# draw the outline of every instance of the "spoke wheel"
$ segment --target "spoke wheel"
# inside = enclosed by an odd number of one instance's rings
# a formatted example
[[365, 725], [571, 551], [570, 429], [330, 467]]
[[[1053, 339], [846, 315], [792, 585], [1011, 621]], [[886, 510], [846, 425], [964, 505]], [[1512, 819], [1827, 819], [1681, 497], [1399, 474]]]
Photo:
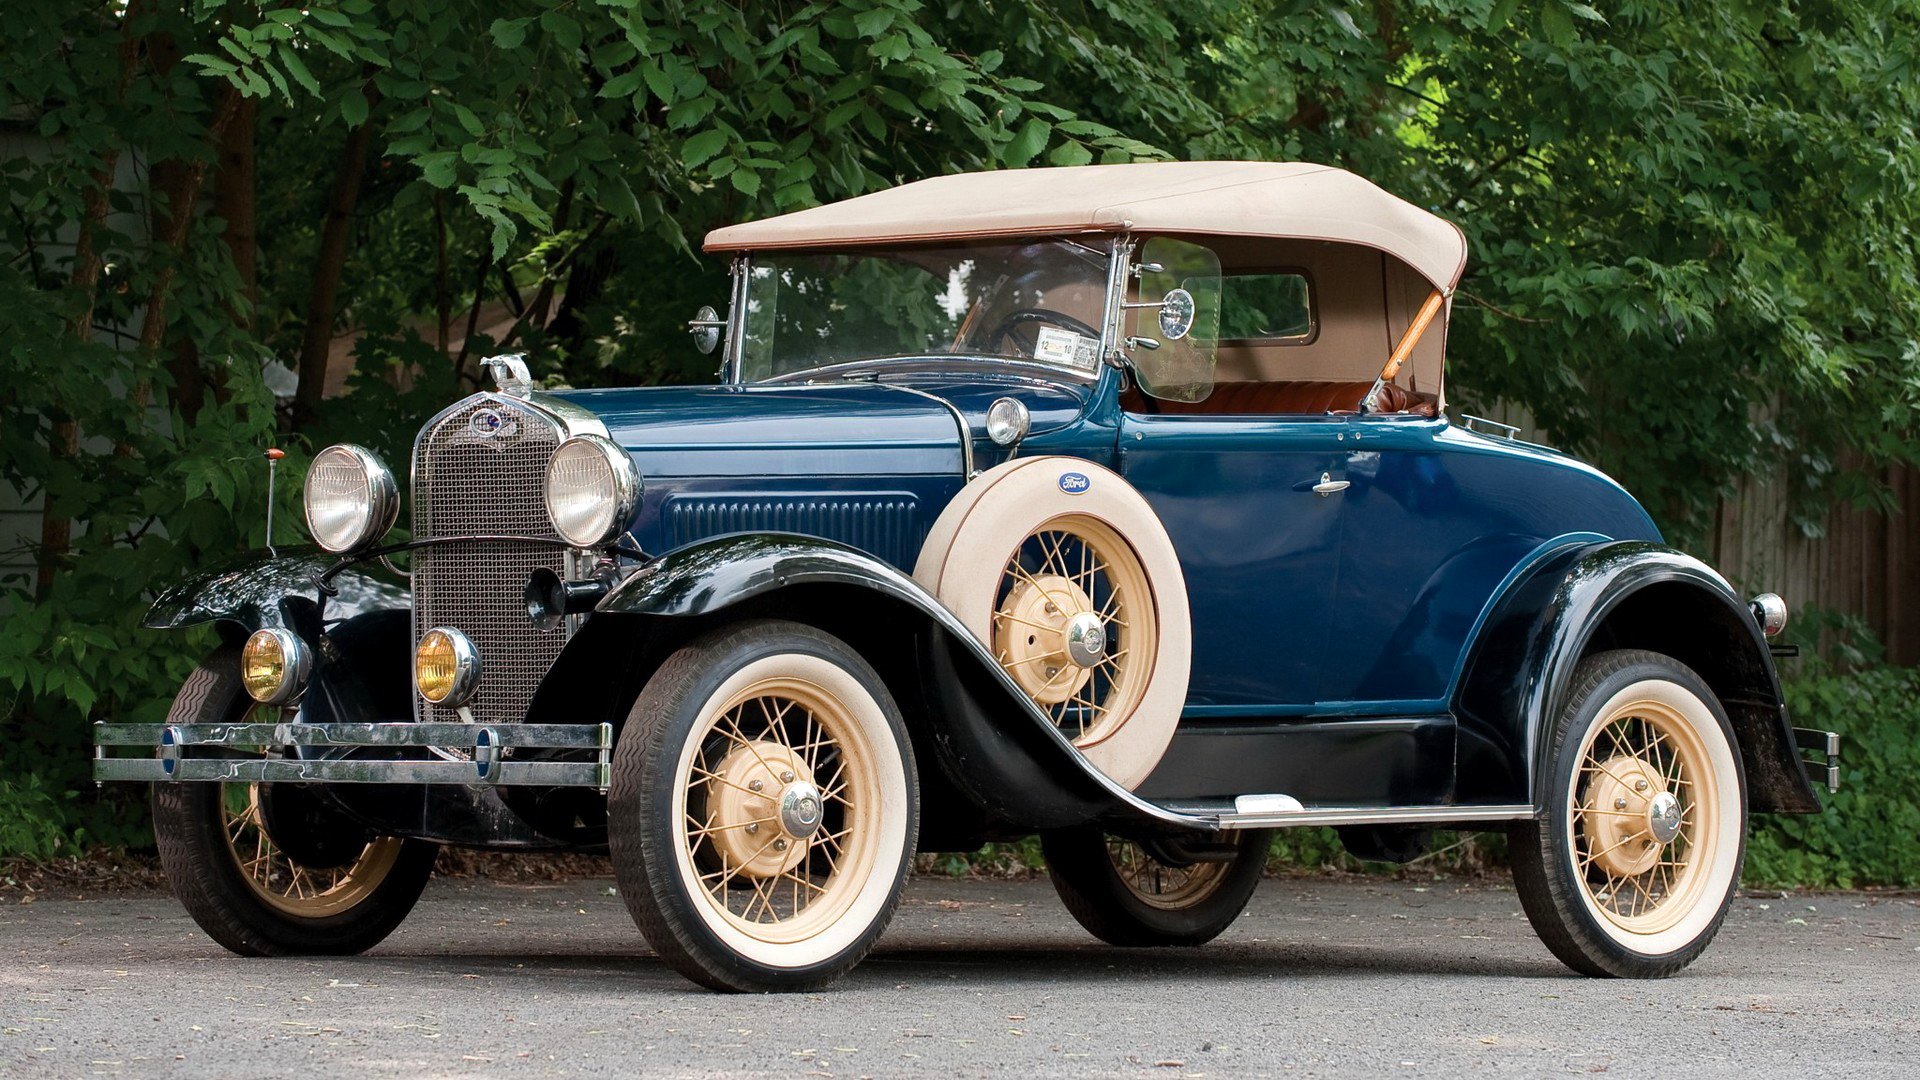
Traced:
[[747, 935], [768, 944], [789, 944], [813, 937], [844, 914], [871, 873], [877, 854], [878, 780], [871, 753], [847, 707], [821, 687], [794, 677], [771, 677], [744, 686], [717, 710], [688, 760], [681, 786], [682, 858], [694, 868], [710, 910]]
[[324, 868], [303, 865], [287, 854], [270, 836], [262, 814], [260, 785], [221, 785], [222, 819], [227, 848], [245, 883], [262, 902], [292, 917], [317, 918], [350, 910], [370, 898], [397, 863], [405, 841], [396, 837], [374, 838], [344, 865]]
[[1177, 911], [1192, 907], [1216, 891], [1226, 878], [1230, 864], [1225, 862], [1195, 862], [1182, 865], [1165, 863], [1154, 857], [1137, 841], [1110, 836], [1106, 843], [1107, 853], [1121, 881], [1141, 903], [1164, 910]]
[[899, 900], [918, 831], [918, 794], [911, 747], [897, 709], [878, 674], [843, 642], [808, 626], [756, 619], [715, 630], [667, 657], [638, 695], [615, 747], [608, 807], [609, 842], [620, 893], [649, 943], [668, 964], [703, 986], [730, 991], [788, 991], [818, 988], [851, 970], [878, 939]]
[[1513, 868], [1517, 891], [1533, 926], [1554, 954], [1577, 971], [1599, 976], [1660, 977], [1679, 971], [1700, 955], [1717, 932], [1737, 883], [1743, 856], [1746, 804], [1742, 764], [1724, 710], [1710, 688], [1690, 669], [1666, 655], [1619, 649], [1582, 660], [1552, 730], [1542, 766], [1536, 818], [1513, 826]]
[[1231, 848], [1183, 853], [1178, 843], [1147, 844], [1084, 827], [1042, 834], [1042, 845], [1054, 889], [1078, 922], [1102, 941], [1121, 946], [1191, 946], [1205, 943], [1225, 931], [1242, 912], [1260, 880], [1272, 838], [1272, 830], [1245, 830], [1226, 837]]
[[1062, 515], [1046, 522], [1021, 541], [1004, 568], [993, 618], [993, 647], [997, 661], [1078, 747], [1090, 747], [1109, 737], [1130, 714], [1146, 691], [1157, 635], [1156, 615], [1147, 576], [1134, 550], [1108, 524], [1084, 515]]
[[1702, 739], [1675, 708], [1657, 699], [1623, 701], [1593, 727], [1582, 749], [1579, 776], [1569, 791], [1568, 836], [1580, 882], [1590, 902], [1610, 921], [1631, 934], [1653, 934], [1671, 927], [1698, 902], [1719, 838], [1717, 776], [1708, 768]]
[[[364, 826], [332, 807], [314, 787], [204, 782], [154, 783], [152, 805], [156, 844], [170, 887], [190, 915], [220, 945], [242, 955], [348, 955], [364, 951], [384, 939], [411, 911], [428, 882], [439, 851], [437, 844], [417, 839], [368, 836]], [[186, 680], [168, 716], [169, 724], [244, 723], [256, 708], [240, 686], [237, 648], [214, 653]]]

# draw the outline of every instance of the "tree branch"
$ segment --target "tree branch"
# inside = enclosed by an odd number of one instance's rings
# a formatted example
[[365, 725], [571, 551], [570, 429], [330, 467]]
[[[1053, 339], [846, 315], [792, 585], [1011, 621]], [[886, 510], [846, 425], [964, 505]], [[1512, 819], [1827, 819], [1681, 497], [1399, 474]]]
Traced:
[[[325, 394], [339, 287], [349, 252], [353, 216], [366, 167], [374, 124], [370, 114], [347, 138], [334, 179], [317, 254], [298, 363], [298, 384], [294, 406], [295, 426], [311, 422]], [[379, 92], [369, 80], [364, 89], [371, 107], [378, 104]]]

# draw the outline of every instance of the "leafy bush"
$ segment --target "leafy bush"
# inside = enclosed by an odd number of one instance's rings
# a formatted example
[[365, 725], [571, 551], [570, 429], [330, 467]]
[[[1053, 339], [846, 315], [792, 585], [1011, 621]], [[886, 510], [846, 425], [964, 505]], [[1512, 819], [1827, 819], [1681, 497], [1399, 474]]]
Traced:
[[[0, 859], [23, 858], [38, 861], [50, 860], [67, 848], [71, 851], [64, 804], [74, 799], [74, 792], [68, 791], [63, 798], [55, 794], [39, 776], [28, 772], [20, 783], [0, 778]], [[73, 837], [76, 842], [85, 840], [82, 833]]]
[[1769, 816], [1756, 818], [1749, 844], [1745, 878], [1748, 883], [1807, 887], [1920, 886], [1920, 677], [1920, 669], [1884, 667], [1847, 674], [1819, 674], [1789, 682], [1788, 697], [1795, 725], [1835, 730], [1842, 734], [1842, 791], [1828, 798], [1825, 813], [1809, 816]]

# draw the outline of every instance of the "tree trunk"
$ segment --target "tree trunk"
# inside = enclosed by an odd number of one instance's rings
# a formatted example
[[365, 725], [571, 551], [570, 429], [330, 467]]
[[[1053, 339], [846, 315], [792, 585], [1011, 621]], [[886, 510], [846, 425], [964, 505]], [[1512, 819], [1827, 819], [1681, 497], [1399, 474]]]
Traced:
[[[223, 240], [240, 282], [240, 298], [227, 309], [233, 326], [244, 331], [253, 325], [257, 288], [257, 236], [255, 212], [255, 140], [257, 105], [253, 98], [238, 98], [233, 117], [221, 134], [213, 178], [212, 213], [224, 222]], [[193, 423], [209, 391], [223, 404], [230, 399], [230, 371], [221, 369], [209, 374], [203, 368], [197, 340], [189, 332], [173, 338], [167, 367], [175, 386], [174, 403], [188, 423]], [[161, 163], [156, 163], [150, 175], [155, 188], [171, 187], [160, 183]]]
[[[311, 421], [323, 399], [328, 375], [329, 352], [333, 334], [339, 285], [349, 251], [352, 220], [367, 161], [373, 130], [371, 116], [349, 134], [332, 187], [316, 260], [298, 366], [298, 383], [293, 416], [297, 427]], [[377, 95], [369, 85], [367, 92], [377, 106]]]
[[[549, 265], [544, 272], [541, 287], [533, 302], [531, 315], [527, 321], [533, 327], [544, 330], [549, 317], [555, 277], [565, 268], [557, 265]], [[565, 232], [569, 225], [576, 189], [576, 180], [570, 177], [562, 186], [553, 217], [552, 232], [557, 235]]]
[[[155, 162], [149, 169], [149, 210], [156, 237], [149, 247], [158, 265], [150, 287], [138, 342], [141, 357], [146, 361], [158, 354], [166, 336], [171, 287], [184, 251], [210, 161], [204, 156], [185, 163], [177, 159]], [[241, 101], [240, 92], [229, 84], [222, 87], [208, 131], [209, 150], [220, 147]], [[150, 379], [141, 379], [130, 397], [136, 413], [151, 403], [152, 387]], [[114, 448], [117, 457], [131, 457], [133, 446], [123, 441]]]
[[[103, 151], [83, 201], [71, 266], [70, 287], [82, 300], [70, 324], [70, 334], [79, 345], [90, 341], [102, 259], [95, 245], [96, 235], [107, 217], [120, 149], [112, 145]], [[48, 599], [56, 571], [71, 547], [72, 519], [49, 485], [43, 504], [35, 587], [36, 600]], [[124, 101], [137, 67], [140, 41], [132, 31], [137, 19], [145, 14], [142, 0], [129, 0], [121, 19], [122, 35], [118, 47], [119, 71], [114, 102]], [[55, 416], [49, 436], [50, 466], [79, 456], [80, 429], [73, 417]]]
[[484, 299], [487, 274], [493, 263], [491, 248], [484, 240], [477, 259], [476, 276], [472, 303], [468, 313], [466, 333], [453, 365], [456, 378], [462, 382], [477, 383], [477, 378], [470, 378], [467, 369], [467, 360], [477, 334], [480, 311]]
[[257, 102], [251, 98], [243, 98], [221, 143], [215, 183], [213, 210], [225, 223], [225, 240], [240, 283], [246, 307], [234, 312], [234, 321], [239, 327], [250, 328], [255, 324], [254, 305], [257, 301], [257, 276], [258, 248], [256, 206], [256, 152]]

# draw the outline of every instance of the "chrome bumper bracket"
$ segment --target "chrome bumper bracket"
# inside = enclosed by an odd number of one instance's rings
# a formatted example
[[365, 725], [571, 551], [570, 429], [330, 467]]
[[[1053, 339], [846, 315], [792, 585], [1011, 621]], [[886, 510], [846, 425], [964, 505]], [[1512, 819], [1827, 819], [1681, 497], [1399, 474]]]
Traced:
[[[94, 780], [301, 783], [375, 783], [589, 787], [604, 790], [609, 786], [613, 737], [611, 724], [551, 725], [494, 725], [431, 723], [251, 724], [96, 724]], [[415, 751], [400, 758], [316, 758], [192, 756], [188, 748], [379, 747]], [[515, 760], [505, 755], [513, 749], [559, 749], [593, 751], [591, 761]], [[111, 757], [110, 748], [139, 748], [151, 751], [151, 756]]]
[[1841, 757], [1841, 737], [1839, 733], [1818, 729], [1797, 727], [1793, 729], [1798, 748], [1813, 755], [1807, 763], [1816, 768], [1825, 767], [1825, 784], [1830, 794], [1837, 793], [1841, 785], [1840, 763]]

